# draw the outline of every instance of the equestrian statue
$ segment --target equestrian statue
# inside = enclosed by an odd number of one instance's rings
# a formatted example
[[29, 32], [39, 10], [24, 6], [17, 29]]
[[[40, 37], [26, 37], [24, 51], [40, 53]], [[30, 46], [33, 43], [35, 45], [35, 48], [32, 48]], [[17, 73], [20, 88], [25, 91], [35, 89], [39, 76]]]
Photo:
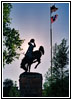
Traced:
[[24, 72], [30, 72], [31, 66], [32, 64], [38, 62], [36, 66], [34, 67], [37, 68], [37, 67], [41, 62], [41, 56], [44, 55], [44, 47], [42, 46], [39, 47], [39, 50], [33, 51], [34, 47], [36, 47], [35, 40], [33, 39], [32, 38], [28, 44], [29, 46], [24, 58], [22, 59], [21, 66], [20, 67], [26, 71]]

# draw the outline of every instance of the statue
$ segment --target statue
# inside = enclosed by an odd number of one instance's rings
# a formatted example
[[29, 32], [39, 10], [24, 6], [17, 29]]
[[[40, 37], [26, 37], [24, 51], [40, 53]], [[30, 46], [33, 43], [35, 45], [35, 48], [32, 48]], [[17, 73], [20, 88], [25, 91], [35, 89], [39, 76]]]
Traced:
[[33, 39], [31, 39], [29, 43], [28, 42], [29, 47], [26, 53], [24, 58], [22, 59], [21, 66], [20, 67], [25, 70], [26, 73], [27, 71], [30, 72], [31, 66], [33, 63], [38, 62], [36, 66], [34, 67], [37, 68], [37, 67], [41, 62], [41, 56], [44, 55], [44, 47], [42, 46], [39, 47], [39, 50], [33, 51], [34, 47], [36, 47], [35, 40]]

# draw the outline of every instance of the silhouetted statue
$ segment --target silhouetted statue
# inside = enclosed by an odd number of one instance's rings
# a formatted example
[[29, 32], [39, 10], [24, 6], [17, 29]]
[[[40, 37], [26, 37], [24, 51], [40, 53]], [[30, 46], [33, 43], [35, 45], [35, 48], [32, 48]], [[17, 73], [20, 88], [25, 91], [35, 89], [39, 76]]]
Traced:
[[[31, 64], [36, 63], [34, 62], [38, 62], [36, 66], [34, 67], [37, 68], [37, 66], [41, 63], [41, 59], [40, 59], [43, 54], [44, 56], [44, 47], [42, 46], [39, 47], [39, 50], [33, 51], [33, 48], [36, 46], [34, 42], [32, 42], [33, 41], [35, 40], [33, 40], [28, 43], [30, 43], [30, 45], [26, 53], [24, 58], [22, 60], [21, 64], [21, 68], [25, 70], [25, 72], [29, 71], [30, 73]], [[34, 44], [32, 46], [31, 42], [32, 43]], [[30, 48], [31, 48], [31, 49], [30, 50]], [[30, 55], [30, 53], [31, 53], [31, 54]]]

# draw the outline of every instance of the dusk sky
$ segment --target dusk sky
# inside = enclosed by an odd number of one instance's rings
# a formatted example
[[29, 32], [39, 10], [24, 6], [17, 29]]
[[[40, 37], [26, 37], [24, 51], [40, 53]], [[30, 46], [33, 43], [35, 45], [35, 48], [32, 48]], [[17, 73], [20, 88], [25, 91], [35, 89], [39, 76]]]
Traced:
[[[34, 69], [34, 66], [37, 64], [33, 64], [31, 68], [31, 72], [38, 72], [42, 74], [43, 78], [43, 83], [44, 81], [44, 76], [48, 70], [48, 69], [50, 66], [50, 6], [54, 4], [53, 3], [49, 4], [51, 3], [12, 3], [13, 8], [11, 10], [10, 16], [12, 19], [10, 27], [11, 25], [11, 27], [17, 29], [15, 30], [19, 30], [20, 36], [21, 39], [25, 39], [25, 41], [22, 46], [23, 50], [22, 52], [21, 50], [21, 53], [26, 52], [26, 51], [28, 47], [28, 42], [29, 42], [31, 38], [33, 38], [35, 39], [36, 47], [34, 50], [37, 50], [41, 45], [44, 46], [45, 51], [45, 55], [42, 56], [41, 63], [37, 68], [38, 69]], [[55, 6], [59, 9], [55, 12], [51, 14], [53, 15], [58, 14], [58, 17], [56, 21], [52, 24], [53, 38], [53, 47], [55, 43], [59, 44], [63, 38], [67, 39], [68, 42], [69, 40], [69, 4], [67, 3], [55, 3]], [[12, 81], [17, 81], [17, 85], [19, 86], [18, 79], [19, 81], [19, 76], [23, 71], [24, 73], [23, 69], [20, 68], [20, 64], [22, 59], [24, 56], [25, 55], [21, 54], [19, 60], [15, 59], [16, 60], [11, 63], [13, 64], [5, 65], [5, 68], [3, 70], [3, 80], [7, 78], [14, 80]]]

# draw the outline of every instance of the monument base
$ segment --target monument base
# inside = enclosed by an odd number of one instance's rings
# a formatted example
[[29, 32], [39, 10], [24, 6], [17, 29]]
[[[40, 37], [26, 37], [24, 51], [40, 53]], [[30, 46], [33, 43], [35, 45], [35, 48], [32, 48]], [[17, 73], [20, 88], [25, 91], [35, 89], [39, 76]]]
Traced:
[[42, 95], [42, 75], [38, 73], [27, 72], [23, 72], [25, 73], [20, 74], [19, 81], [20, 89], [20, 93], [21, 97], [41, 97]]

